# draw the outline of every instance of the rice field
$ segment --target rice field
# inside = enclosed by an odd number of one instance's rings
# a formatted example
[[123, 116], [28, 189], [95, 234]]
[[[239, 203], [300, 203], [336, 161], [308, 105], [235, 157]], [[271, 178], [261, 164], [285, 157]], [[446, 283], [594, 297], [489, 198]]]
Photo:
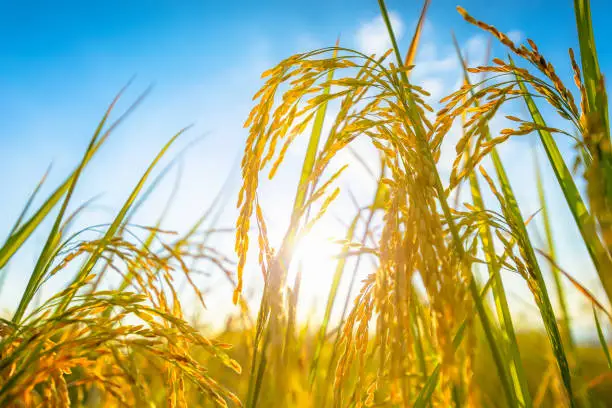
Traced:
[[[419, 18], [407, 49], [400, 48], [385, 0], [377, 0], [391, 48], [380, 56], [344, 47], [341, 39], [334, 45], [289, 56], [264, 72], [245, 126], [244, 150], [239, 166], [242, 181], [238, 194], [226, 203], [220, 198], [183, 233], [164, 223], [164, 213], [151, 225], [136, 224], [133, 217], [165, 174], [159, 163], [187, 129], [180, 130], [167, 141], [108, 223], [75, 231], [73, 220], [86, 218], [88, 204], [74, 201], [83, 173], [119, 124], [127, 120], [146, 93], [121, 112], [114, 106], [126, 98], [122, 89], [96, 126], [88, 145], [71, 172], [44, 197], [39, 196], [47, 175], [41, 178], [0, 247], [0, 279], [4, 278], [12, 259], [35, 233], [42, 234], [33, 269], [21, 273], [27, 282], [15, 309], [0, 319], [0, 407], [352, 407], [612, 407], [612, 363], [607, 336], [612, 320], [612, 156], [608, 101], [597, 52], [607, 52], [604, 42], [596, 48], [589, 0], [574, 0], [576, 49], [568, 51], [562, 76], [537, 46], [537, 38], [516, 43], [492, 21], [479, 21], [478, 12], [457, 7], [457, 20], [502, 46], [505, 53], [494, 55], [483, 65], [473, 65], [454, 40], [463, 83], [434, 102], [427, 87], [410, 80], [430, 0], [414, 8]], [[559, 261], [549, 190], [560, 189], [571, 223], [599, 281], [593, 286]], [[281, 239], [273, 239], [268, 226], [275, 214], [260, 187], [264, 179], [272, 186], [297, 145], [301, 170], [288, 194], [292, 204]], [[205, 330], [206, 322], [191, 318], [193, 305], [215, 311], [207, 296], [216, 288], [202, 287], [195, 278], [201, 261], [208, 262], [232, 289], [233, 308], [219, 328]], [[525, 158], [531, 162], [534, 149], [544, 153], [534, 166], [533, 183], [511, 184], [513, 166], [504, 163], [498, 150], [514, 138], [530, 138], [532, 147], [523, 144]], [[321, 288], [321, 313], [309, 314], [300, 298], [302, 279], [312, 272], [308, 268], [326, 268], [331, 284]], [[333, 257], [311, 240], [341, 199], [355, 204], [342, 207], [343, 231], [332, 241]], [[339, 182], [354, 167], [365, 168], [374, 187], [367, 202], [360, 202]], [[216, 212], [222, 206], [237, 206], [231, 252], [218, 243]], [[510, 277], [525, 288], [531, 308], [520, 314], [508, 287]], [[539, 208], [535, 213], [522, 208], [516, 193], [534, 184]], [[577, 295], [590, 307], [579, 316], [594, 329], [588, 334], [574, 320]], [[71, 276], [69, 283], [55, 294], [43, 289], [56, 275]], [[563, 154], [557, 143], [572, 139], [575, 155]], [[496, 133], [490, 124], [501, 117], [512, 125]], [[506, 115], [510, 104], [521, 107], [522, 116]], [[541, 171], [551, 172], [555, 178], [545, 182]], [[326, 263], [303, 260], [326, 256]], [[450, 142], [451, 160], [442, 152]], [[245, 290], [254, 281], [257, 293]]]

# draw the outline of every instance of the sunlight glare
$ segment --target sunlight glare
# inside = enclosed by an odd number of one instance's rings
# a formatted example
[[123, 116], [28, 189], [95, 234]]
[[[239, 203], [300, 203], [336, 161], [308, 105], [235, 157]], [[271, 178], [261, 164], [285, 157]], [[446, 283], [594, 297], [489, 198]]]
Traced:
[[342, 245], [337, 243], [338, 237], [330, 226], [323, 223], [317, 225], [306, 235], [300, 239], [295, 248], [293, 263], [291, 274], [293, 278], [301, 265], [302, 273], [302, 288], [311, 294], [318, 297], [327, 295], [327, 289], [324, 294], [321, 292], [322, 288], [329, 288], [337, 262], [337, 255], [342, 251]]

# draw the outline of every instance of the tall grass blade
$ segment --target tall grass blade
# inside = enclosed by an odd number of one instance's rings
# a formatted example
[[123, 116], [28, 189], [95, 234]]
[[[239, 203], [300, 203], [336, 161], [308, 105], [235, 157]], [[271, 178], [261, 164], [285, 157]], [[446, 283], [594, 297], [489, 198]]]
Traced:
[[[498, 263], [494, 245], [493, 235], [489, 226], [483, 225], [480, 231], [480, 236], [490, 276], [494, 277], [493, 293], [498, 316], [505, 338], [505, 344], [510, 356], [510, 368], [515, 394], [519, 402], [526, 407], [531, 407], [532, 403], [518, 345], [505, 290], [500, 272], [502, 266]], [[486, 210], [476, 172], [471, 172], [469, 178], [474, 207], [482, 211]], [[466, 63], [463, 57], [456, 39], [453, 34], [454, 46], [462, 67], [464, 83], [471, 86]], [[479, 107], [479, 101], [475, 98], [473, 106]], [[466, 121], [463, 114], [462, 120]]]
[[432, 0], [425, 0], [414, 33], [404, 61], [404, 66], [409, 66], [413, 64], [417, 53], [418, 47], [420, 41], [421, 35], [425, 21], [426, 14], [429, 6]]
[[527, 91], [526, 85], [517, 77], [518, 84], [523, 93], [523, 98], [534, 122], [541, 127], [538, 131], [540, 138], [559, 184], [564, 194], [567, 203], [580, 232], [607, 296], [608, 300], [612, 300], [612, 259], [597, 234], [595, 223], [584, 202], [569, 170], [551, 134], [546, 128], [546, 123], [535, 103]]
[[604, 79], [600, 69], [596, 48], [591, 17], [591, 13], [590, 0], [574, 0], [574, 7], [579, 45], [586, 92], [588, 101], [588, 108], [598, 116], [601, 124], [601, 129], [610, 137], [609, 131], [610, 127], [608, 115], [608, 107], [607, 94], [604, 84]]
[[27, 214], [33, 202], [44, 183], [49, 174], [51, 170], [51, 166], [49, 166], [33, 191], [30, 195], [25, 205], [12, 228], [7, 236], [10, 237], [14, 234], [21, 225]]
[[[536, 171], [536, 182], [541, 211], [544, 227], [547, 248], [549, 256], [556, 261], [556, 253], [552, 229], [544, 187], [540, 166], [537, 158], [537, 154], [534, 149], [534, 163]], [[575, 351], [575, 346], [571, 332], [571, 326], [570, 317], [568, 311], [566, 296], [560, 277], [560, 273], [557, 268], [552, 267], [551, 270], [554, 281], [561, 313], [561, 319], [564, 333], [572, 355]]]
[[[187, 127], [174, 135], [163, 147], [151, 163], [137, 184], [100, 241], [96, 248], [89, 257], [74, 279], [74, 283], [82, 282], [89, 276], [95, 265], [106, 248], [106, 246], [119, 230], [129, 210], [140, 192], [143, 188], [150, 174], [169, 148], [179, 136], [185, 132]], [[56, 313], [61, 313], [67, 306], [76, 293], [72, 292], [64, 298]]]
[[[296, 218], [305, 202], [309, 188], [310, 188], [308, 181], [313, 169], [323, 129], [328, 104], [326, 100], [317, 109], [312, 129], [303, 163], [297, 190], [295, 196], [293, 210], [291, 219], [293, 224], [297, 222]], [[327, 85], [322, 91], [322, 95], [330, 95], [331, 85]], [[334, 71], [330, 70], [327, 76], [327, 82], [332, 81]], [[336, 47], [339, 47], [339, 38], [336, 42]], [[337, 56], [337, 49], [333, 56]]]
[[602, 329], [595, 306], [593, 306], [593, 314], [597, 332], [599, 342], [606, 358], [607, 364], [609, 369], [612, 370], [612, 358], [610, 354], [609, 348]]
[[103, 117], [92, 137], [81, 161], [70, 179], [64, 200], [57, 216], [33, 271], [12, 320], [15, 325], [19, 323], [25, 312], [27, 307], [37, 291], [44, 278], [44, 274], [50, 260], [50, 257], [60, 243], [60, 228], [62, 224], [65, 213], [80, 176], [84, 168], [95, 152], [101, 141], [102, 131], [112, 108], [117, 100], [116, 98]]
[[[75, 170], [47, 199], [28, 220], [19, 227], [6, 241], [0, 248], [0, 268], [3, 268], [10, 259], [30, 236], [33, 232], [47, 216], [68, 190], [73, 181], [77, 170]], [[100, 137], [98, 142], [93, 149], [92, 153], [98, 150], [114, 129], [139, 105], [149, 92], [149, 88], [138, 97], [137, 99]], [[128, 83], [117, 95], [105, 114], [103, 118], [107, 118], [116, 103], [130, 83]]]

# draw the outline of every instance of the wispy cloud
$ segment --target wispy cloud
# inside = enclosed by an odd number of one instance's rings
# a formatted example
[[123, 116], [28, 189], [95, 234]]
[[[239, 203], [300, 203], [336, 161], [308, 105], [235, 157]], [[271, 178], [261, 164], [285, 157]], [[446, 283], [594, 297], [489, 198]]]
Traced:
[[[359, 50], [369, 54], [372, 53], [379, 55], [388, 50], [391, 46], [386, 26], [381, 16], [377, 17], [364, 23], [358, 28], [356, 35], [356, 45]], [[391, 11], [389, 17], [397, 39], [401, 38], [404, 32], [404, 23], [397, 12]]]
[[520, 43], [525, 37], [522, 31], [518, 30], [512, 30], [507, 33], [508, 37], [514, 42], [516, 43]]

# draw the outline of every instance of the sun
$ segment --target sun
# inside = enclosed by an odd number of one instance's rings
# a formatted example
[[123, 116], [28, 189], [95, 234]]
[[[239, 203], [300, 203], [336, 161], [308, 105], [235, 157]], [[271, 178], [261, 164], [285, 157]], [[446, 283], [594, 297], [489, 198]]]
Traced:
[[292, 265], [290, 273], [294, 278], [299, 268], [302, 272], [302, 286], [305, 291], [321, 292], [325, 287], [329, 288], [338, 260], [338, 256], [342, 250], [342, 246], [337, 242], [342, 233], [336, 230], [327, 224], [322, 223], [316, 226], [298, 241], [294, 249]]

